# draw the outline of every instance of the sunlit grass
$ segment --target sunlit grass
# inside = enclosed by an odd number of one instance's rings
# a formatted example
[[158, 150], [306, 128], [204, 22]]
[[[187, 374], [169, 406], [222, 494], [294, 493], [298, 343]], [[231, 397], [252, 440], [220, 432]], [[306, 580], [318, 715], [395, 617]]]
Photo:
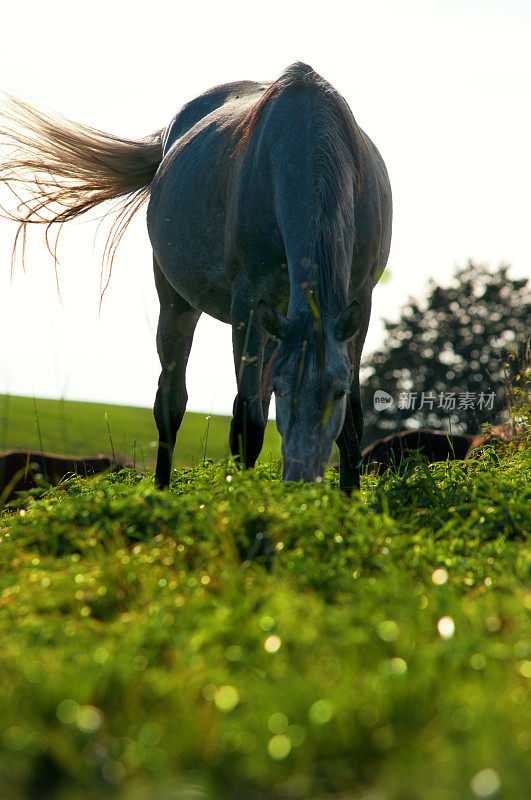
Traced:
[[330, 470], [323, 485], [281, 485], [276, 462], [242, 474], [228, 461], [174, 470], [171, 492], [156, 492], [151, 481], [130, 471], [75, 484], [0, 518], [0, 709], [0, 782], [3, 797], [73, 800], [115, 796], [127, 800], [264, 800], [330, 798], [337, 800], [450, 800], [488, 796], [518, 800], [528, 795], [531, 748], [531, 716], [528, 690], [531, 673], [529, 554], [527, 536], [531, 521], [530, 448], [523, 442], [486, 452], [475, 462], [410, 466], [402, 476], [364, 478], [361, 492], [346, 500], [337, 490], [337, 476]]

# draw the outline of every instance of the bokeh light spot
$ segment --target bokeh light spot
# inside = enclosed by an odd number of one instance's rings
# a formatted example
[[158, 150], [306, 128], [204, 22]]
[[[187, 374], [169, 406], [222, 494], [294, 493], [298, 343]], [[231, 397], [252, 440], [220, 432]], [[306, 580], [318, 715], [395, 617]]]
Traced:
[[79, 704], [75, 701], [71, 699], [65, 699], [58, 704], [56, 711], [56, 715], [59, 720], [65, 724], [71, 724], [75, 722], [79, 709]]
[[291, 740], [285, 735], [276, 735], [271, 738], [268, 743], [268, 752], [271, 758], [275, 760], [282, 760], [288, 756], [291, 750]]
[[385, 620], [378, 624], [378, 634], [380, 638], [384, 641], [388, 642], [395, 641], [399, 634], [399, 626], [395, 621], [391, 620]]
[[271, 635], [265, 640], [264, 645], [265, 650], [269, 653], [275, 653], [280, 649], [281, 645], [281, 640], [279, 636], [275, 635]]
[[332, 718], [334, 711], [334, 707], [330, 700], [326, 699], [319, 699], [309, 708], [309, 716], [311, 721], [315, 724], [319, 725], [327, 723]]
[[477, 797], [484, 798], [490, 798], [495, 796], [499, 791], [501, 783], [498, 773], [494, 769], [488, 768], [482, 770], [474, 775], [470, 784], [473, 792]]
[[103, 714], [101, 710], [93, 706], [88, 705], [79, 707], [76, 719], [76, 724], [79, 729], [85, 733], [91, 733], [99, 729], [103, 722]]
[[281, 734], [285, 733], [288, 727], [288, 719], [286, 715], [280, 712], [276, 712], [269, 717], [268, 723], [268, 727], [271, 732], [275, 734]]
[[237, 689], [230, 685], [223, 685], [216, 692], [214, 698], [215, 703], [218, 709], [226, 713], [230, 712], [235, 708], [239, 701], [239, 693]]
[[531, 678], [531, 661], [526, 660], [521, 663], [519, 667], [519, 671], [522, 676], [526, 678]]
[[448, 578], [448, 572], [443, 568], [437, 568], [432, 573], [431, 578], [434, 584], [439, 585], [443, 585], [447, 582]]
[[455, 626], [454, 622], [452, 618], [448, 616], [444, 616], [439, 619], [437, 624], [437, 628], [440, 636], [445, 639], [448, 639], [453, 637], [455, 630]]

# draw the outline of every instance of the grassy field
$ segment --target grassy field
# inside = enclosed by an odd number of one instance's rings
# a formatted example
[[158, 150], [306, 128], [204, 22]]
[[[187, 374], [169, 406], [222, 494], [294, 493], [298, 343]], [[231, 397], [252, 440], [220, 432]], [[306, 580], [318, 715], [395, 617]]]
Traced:
[[529, 795], [531, 754], [531, 655], [529, 555], [531, 453], [529, 441], [487, 449], [475, 462], [411, 466], [403, 476], [364, 477], [362, 491], [348, 500], [339, 494], [332, 470], [322, 485], [281, 485], [277, 464], [264, 463], [254, 472], [240, 473], [228, 461], [174, 470], [172, 491], [162, 493], [133, 471], [72, 484], [0, 517], [0, 794], [3, 800], [327, 800], [522, 800]]
[[[59, 454], [82, 456], [105, 454], [112, 456], [113, 447], [117, 459], [140, 468], [154, 469], [157, 436], [152, 409], [112, 405], [0, 395], [0, 452], [12, 449], [30, 449]], [[186, 412], [179, 432], [174, 460], [174, 464], [191, 466], [203, 463], [205, 457], [218, 461], [228, 455], [229, 417]], [[261, 458], [266, 461], [280, 457], [280, 439], [274, 422], [269, 422]]]

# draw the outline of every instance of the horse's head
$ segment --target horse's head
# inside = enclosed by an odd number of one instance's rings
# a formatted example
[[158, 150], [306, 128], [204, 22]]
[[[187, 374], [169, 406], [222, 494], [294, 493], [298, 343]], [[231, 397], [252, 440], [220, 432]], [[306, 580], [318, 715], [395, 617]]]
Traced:
[[351, 379], [351, 364], [347, 350], [347, 341], [358, 331], [361, 311], [359, 303], [353, 300], [336, 319], [310, 311], [289, 319], [263, 301], [257, 305], [257, 312], [263, 328], [279, 342], [267, 389], [275, 393], [277, 426], [281, 436], [284, 481], [311, 481], [322, 478], [331, 455], [334, 443], [342, 429]]

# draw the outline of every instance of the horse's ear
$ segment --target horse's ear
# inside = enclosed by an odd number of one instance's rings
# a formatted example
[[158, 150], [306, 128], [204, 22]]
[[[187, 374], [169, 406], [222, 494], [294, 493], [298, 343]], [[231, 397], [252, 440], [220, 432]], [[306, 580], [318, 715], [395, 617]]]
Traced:
[[279, 312], [264, 300], [260, 300], [256, 306], [256, 312], [261, 325], [268, 334], [275, 339], [282, 340], [287, 324], [287, 318], [280, 312]]
[[345, 341], [356, 335], [361, 323], [361, 308], [360, 304], [357, 300], [353, 300], [341, 313], [335, 324], [334, 332], [335, 336], [338, 341]]

